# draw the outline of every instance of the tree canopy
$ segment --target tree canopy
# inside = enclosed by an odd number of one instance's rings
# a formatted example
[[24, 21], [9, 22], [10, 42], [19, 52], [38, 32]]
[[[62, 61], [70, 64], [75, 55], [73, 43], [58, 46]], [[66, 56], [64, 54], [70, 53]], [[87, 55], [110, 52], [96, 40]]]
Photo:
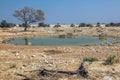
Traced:
[[23, 22], [24, 22], [25, 26], [25, 32], [27, 30], [28, 24], [33, 23], [40, 21], [41, 21], [45, 20], [45, 16], [44, 18], [45, 13], [41, 10], [40, 9], [36, 9], [29, 7], [25, 6], [27, 7], [24, 7], [24, 8], [20, 10], [16, 10], [13, 15], [15, 17], [19, 20]]

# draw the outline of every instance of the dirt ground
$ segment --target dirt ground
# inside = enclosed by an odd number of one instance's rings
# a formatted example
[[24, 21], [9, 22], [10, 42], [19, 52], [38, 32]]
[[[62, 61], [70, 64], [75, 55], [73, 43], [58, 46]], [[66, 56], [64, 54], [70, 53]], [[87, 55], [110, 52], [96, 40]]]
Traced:
[[[109, 55], [114, 55], [118, 57], [116, 58], [120, 58], [120, 45], [119, 43], [113, 44], [104, 45], [88, 46], [23, 46], [19, 45], [5, 44], [1, 43], [0, 46], [0, 80], [21, 80], [24, 78], [14, 75], [17, 73], [28, 75], [28, 77], [32, 77], [33, 79], [36, 75], [35, 74], [36, 72], [33, 73], [27, 72], [33, 70], [42, 69], [44, 68], [50, 70], [68, 70], [73, 71], [77, 70], [80, 65], [81, 62], [83, 62], [83, 58], [88, 57], [93, 57], [98, 58], [98, 61], [96, 61], [92, 63], [86, 63], [85, 67], [88, 71], [90, 80], [103, 80], [104, 77], [108, 76], [112, 78], [112, 80], [120, 80], [120, 74], [119, 76], [120, 70], [120, 64], [118, 63], [111, 65], [105, 65], [103, 64], [106, 59]], [[39, 29], [41, 30], [36, 29], [32, 32], [18, 32], [18, 30], [22, 30], [21, 28], [19, 29], [16, 28], [12, 29], [1, 29], [0, 32], [1, 39], [20, 37], [29, 36], [49, 35], [53, 35], [60, 34], [60, 32], [56, 32], [56, 30], [50, 29]], [[54, 75], [47, 77], [41, 77], [38, 79], [43, 80], [85, 80], [85, 79], [74, 75], [72, 76], [59, 74], [54, 76]], [[91, 35], [99, 35], [100, 33], [101, 32], [97, 31], [97, 28], [79, 28], [84, 32], [77, 32], [73, 34], [86, 35], [91, 33]], [[106, 28], [101, 30], [109, 36], [115, 37], [119, 37], [120, 29], [120, 28]], [[29, 29], [32, 30], [34, 29]]]

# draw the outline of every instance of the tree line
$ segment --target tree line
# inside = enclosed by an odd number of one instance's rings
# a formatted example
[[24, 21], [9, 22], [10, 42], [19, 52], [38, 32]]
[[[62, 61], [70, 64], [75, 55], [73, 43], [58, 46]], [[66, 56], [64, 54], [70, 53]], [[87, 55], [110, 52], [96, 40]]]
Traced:
[[14, 23], [9, 23], [5, 20], [2, 20], [0, 23], [0, 27], [3, 28], [8, 28], [16, 26], [16, 24]]
[[[16, 10], [15, 11], [13, 15], [13, 16], [24, 23], [20, 24], [19, 23], [19, 27], [24, 27], [24, 31], [27, 31], [27, 28], [31, 26], [29, 25], [37, 22], [39, 22], [38, 25], [38, 27], [50, 27], [50, 25], [49, 24], [45, 24], [43, 21], [45, 20], [45, 15], [44, 11], [40, 9], [36, 9], [29, 7], [25, 6], [25, 7], [22, 8], [24, 9]], [[9, 23], [5, 20], [2, 20], [0, 23], [0, 27], [3, 28], [7, 28], [16, 26], [17, 25], [13, 23]], [[120, 25], [120, 23], [116, 23], [112, 22], [108, 24], [104, 24], [106, 28], [107, 27], [112, 27], [110, 26], [115, 27], [119, 27]], [[91, 24], [81, 23], [77, 26], [80, 27], [93, 27], [93, 25]], [[58, 23], [55, 25], [54, 26], [55, 28], [60, 27], [62, 26]], [[102, 24], [98, 22], [96, 25], [96, 27], [98, 27]], [[76, 27], [75, 24], [71, 24], [70, 27]]]

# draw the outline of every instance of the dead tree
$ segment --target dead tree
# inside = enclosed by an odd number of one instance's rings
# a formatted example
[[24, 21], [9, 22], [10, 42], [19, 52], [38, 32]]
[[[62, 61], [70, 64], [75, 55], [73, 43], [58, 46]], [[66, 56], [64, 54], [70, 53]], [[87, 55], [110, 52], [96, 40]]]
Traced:
[[79, 75], [85, 78], [89, 75], [87, 75], [88, 73], [87, 69], [86, 71], [83, 65], [83, 63], [81, 63], [80, 68], [79, 66], [78, 70], [74, 71], [70, 71], [60, 70], [48, 70], [44, 69], [40, 71], [39, 75], [46, 76], [49, 74], [47, 73], [59, 73], [71, 75], [76, 75], [74, 74]]
[[20, 76], [25, 78], [22, 80], [35, 80], [33, 79], [32, 79], [23, 74], [17, 73], [14, 75]]
[[[45, 69], [39, 70], [33, 70], [28, 72], [40, 71], [39, 72], [38, 76], [48, 76], [54, 73], [58, 73], [70, 75], [76, 75], [84, 77], [82, 78], [87, 78], [88, 74], [88, 72], [84, 67], [82, 62], [80, 66], [78, 69], [79, 70], [73, 71], [59, 70], [49, 70]], [[27, 78], [23, 80], [34, 80], [30, 78], [29, 78], [26, 76], [22, 74], [17, 74], [15, 75], [20, 76], [25, 78]]]

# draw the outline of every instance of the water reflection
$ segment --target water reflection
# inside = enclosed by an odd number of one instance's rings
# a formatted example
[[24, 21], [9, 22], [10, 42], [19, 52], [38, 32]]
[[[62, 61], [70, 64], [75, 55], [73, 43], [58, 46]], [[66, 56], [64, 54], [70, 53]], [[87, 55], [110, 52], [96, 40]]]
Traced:
[[69, 32], [67, 35], [63, 34], [62, 35], [58, 35], [58, 38], [63, 38], [61, 39], [68, 38], [72, 38], [76, 37], [71, 34]]
[[24, 38], [25, 44], [26, 45], [32, 45], [32, 43], [28, 41], [28, 38], [26, 37]]
[[102, 41], [106, 41], [107, 39], [107, 37], [103, 36], [99, 36], [99, 40]]

